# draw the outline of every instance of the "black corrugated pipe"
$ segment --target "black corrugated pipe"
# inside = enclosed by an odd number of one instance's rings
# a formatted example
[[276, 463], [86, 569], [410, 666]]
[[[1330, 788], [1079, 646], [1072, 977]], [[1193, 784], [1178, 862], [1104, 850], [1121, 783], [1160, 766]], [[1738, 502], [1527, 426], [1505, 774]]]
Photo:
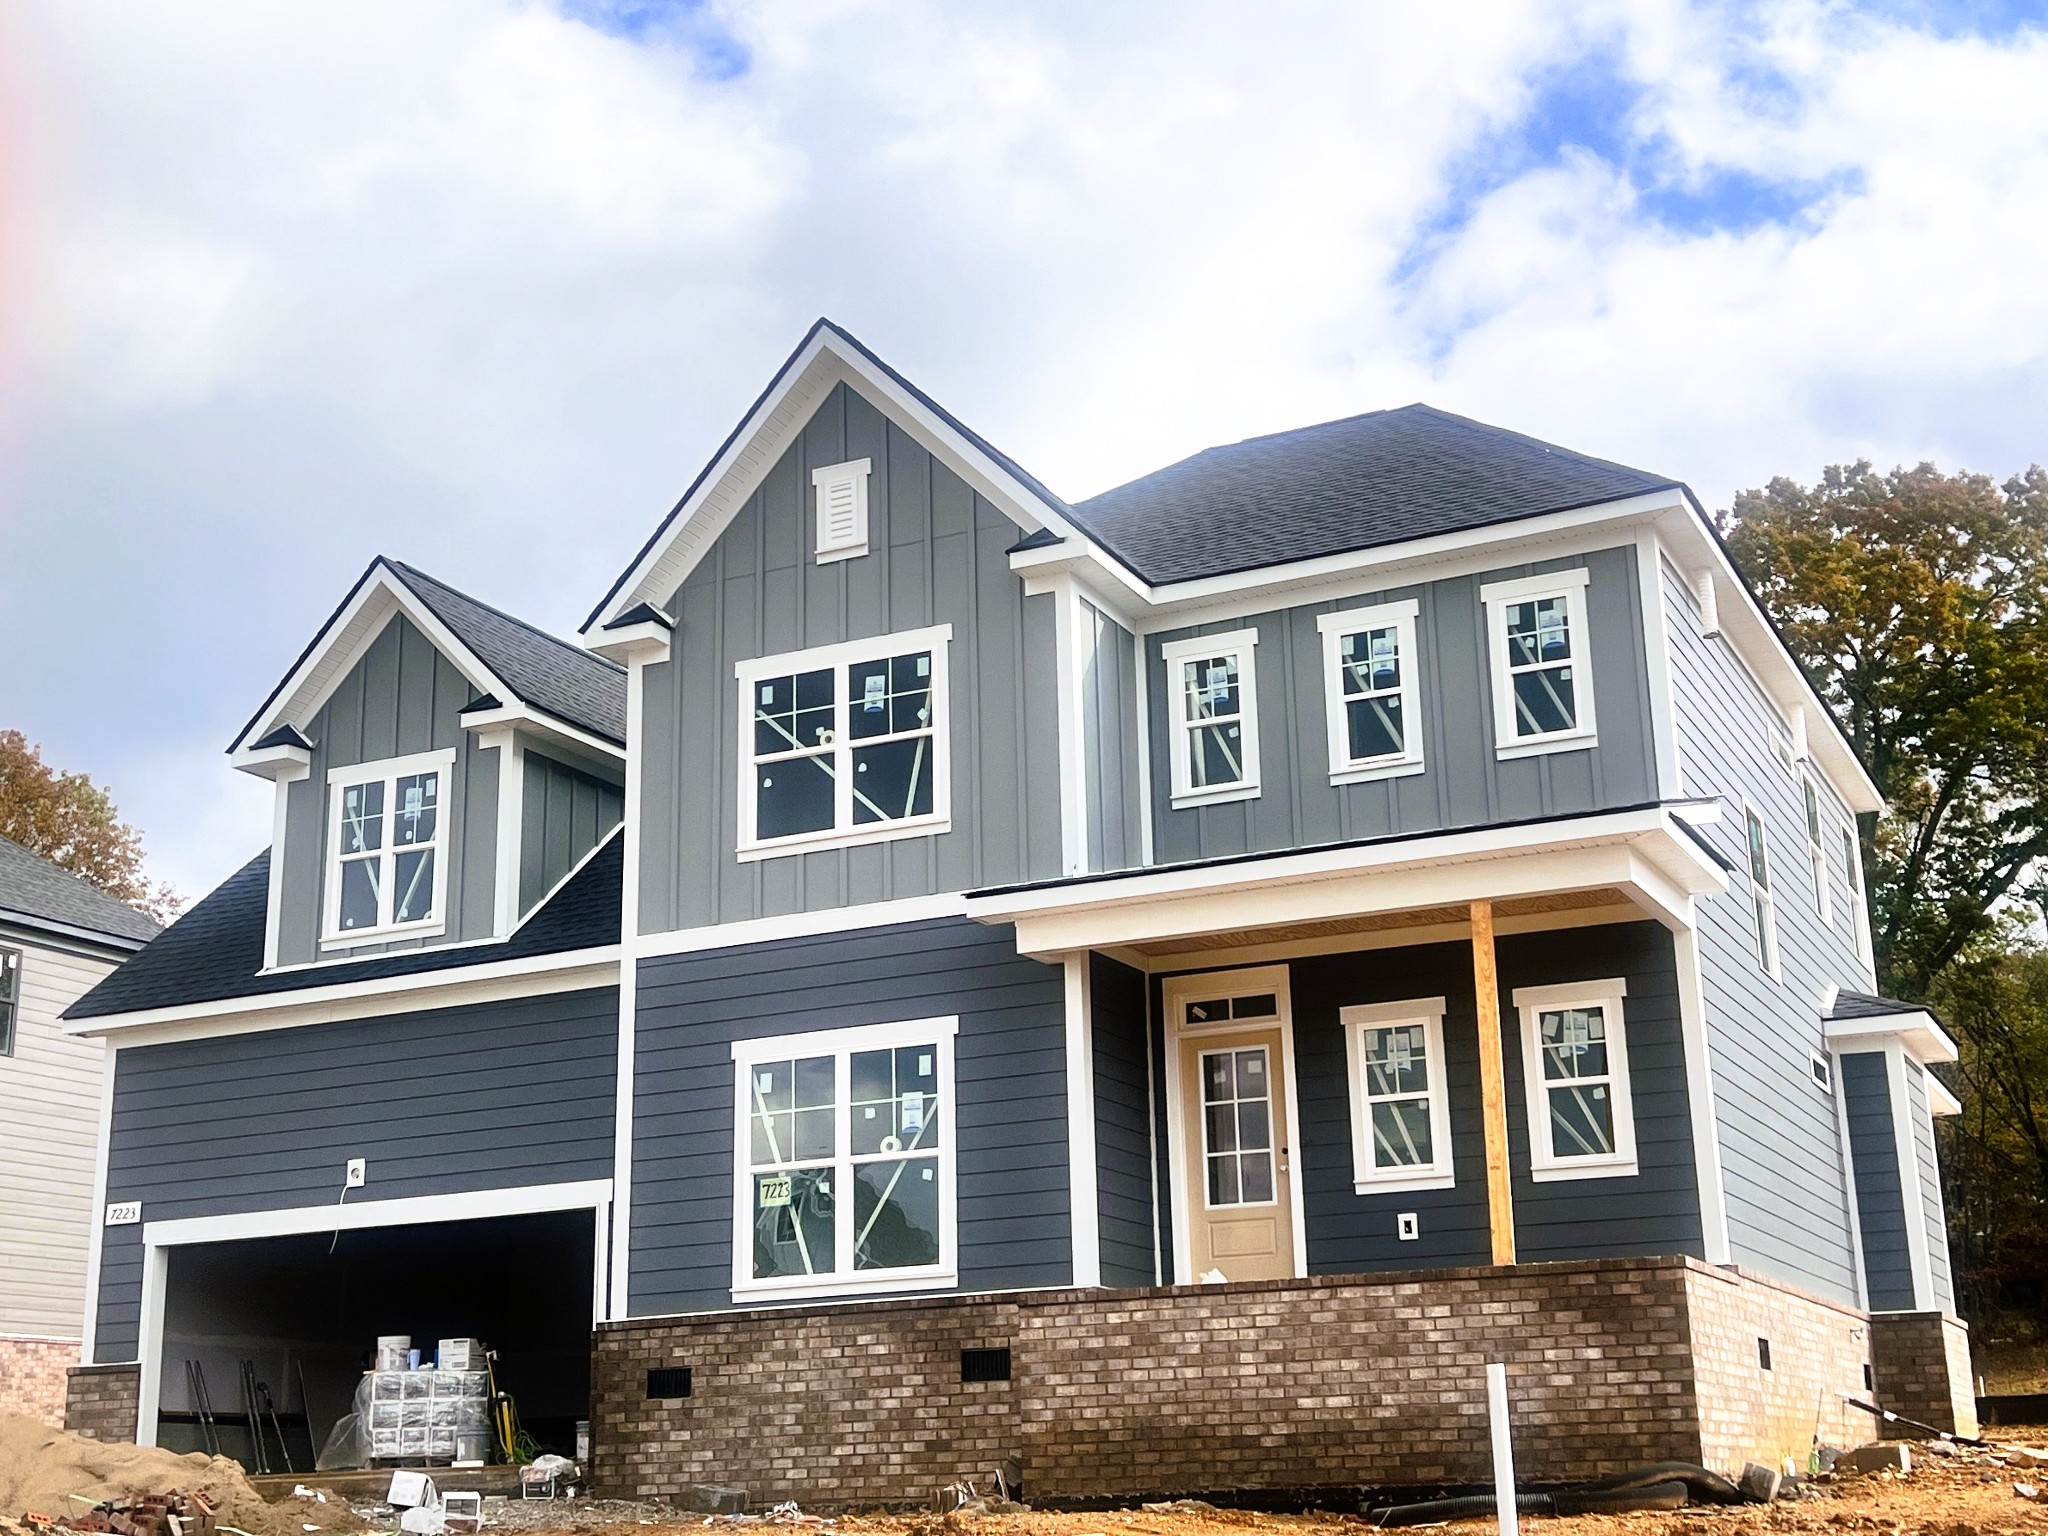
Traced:
[[[1745, 1497], [1731, 1481], [1698, 1465], [1665, 1461], [1577, 1485], [1517, 1492], [1516, 1505], [1520, 1513], [1565, 1515], [1676, 1510], [1691, 1500], [1720, 1504], [1742, 1503]], [[1468, 1495], [1443, 1498], [1367, 1511], [1374, 1525], [1385, 1528], [1489, 1517], [1496, 1513], [1493, 1495]]]

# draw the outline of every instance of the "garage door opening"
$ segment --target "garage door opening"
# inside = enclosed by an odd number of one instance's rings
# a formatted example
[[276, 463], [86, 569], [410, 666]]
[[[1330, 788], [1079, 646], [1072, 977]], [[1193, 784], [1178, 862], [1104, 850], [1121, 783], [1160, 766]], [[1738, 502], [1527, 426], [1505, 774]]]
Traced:
[[596, 1237], [591, 1210], [580, 1210], [189, 1244], [166, 1248], [156, 1443], [177, 1450], [205, 1449], [189, 1361], [202, 1372], [223, 1452], [256, 1471], [241, 1364], [247, 1360], [275, 1406], [291, 1462], [287, 1469], [274, 1447], [267, 1452], [272, 1471], [306, 1473], [336, 1420], [348, 1413], [379, 1336], [409, 1335], [427, 1362], [442, 1338], [477, 1338], [496, 1353], [497, 1385], [514, 1398], [523, 1428], [546, 1450], [574, 1456], [577, 1421], [588, 1419]]

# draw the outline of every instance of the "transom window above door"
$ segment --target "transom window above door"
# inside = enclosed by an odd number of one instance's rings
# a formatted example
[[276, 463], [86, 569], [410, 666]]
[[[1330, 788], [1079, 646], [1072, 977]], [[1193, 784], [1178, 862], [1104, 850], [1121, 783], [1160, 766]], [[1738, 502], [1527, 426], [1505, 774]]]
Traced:
[[1418, 708], [1416, 626], [1419, 604], [1411, 600], [1368, 608], [1343, 610], [1322, 615], [1317, 621], [1323, 642], [1330, 781], [1336, 785], [1422, 772], [1423, 768], [1422, 736]]
[[743, 859], [944, 831], [950, 822], [950, 773], [946, 659], [950, 625], [744, 662], [735, 667], [740, 691], [741, 785], [738, 850]]
[[1591, 572], [1578, 568], [1486, 585], [1480, 591], [1486, 615], [1497, 756], [1505, 758], [1590, 747], [1597, 741], [1586, 623], [1586, 595]]
[[1170, 721], [1169, 755], [1172, 801], [1177, 806], [1250, 798], [1259, 794], [1260, 778], [1255, 649], [1259, 635], [1253, 629], [1228, 634], [1185, 638], [1162, 645]]
[[456, 754], [451, 750], [332, 769], [328, 775], [329, 815], [324, 944], [336, 948], [391, 937], [432, 935], [445, 929], [447, 789]]

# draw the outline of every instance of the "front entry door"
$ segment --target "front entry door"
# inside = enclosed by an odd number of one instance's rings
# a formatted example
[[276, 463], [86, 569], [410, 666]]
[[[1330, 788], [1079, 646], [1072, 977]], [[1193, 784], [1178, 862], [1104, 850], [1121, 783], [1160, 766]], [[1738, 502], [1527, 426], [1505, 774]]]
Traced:
[[1179, 1046], [1180, 1099], [1192, 1280], [1217, 1271], [1230, 1281], [1292, 1277], [1295, 1273], [1291, 1157], [1281, 1025], [1273, 1023], [1183, 1034]]

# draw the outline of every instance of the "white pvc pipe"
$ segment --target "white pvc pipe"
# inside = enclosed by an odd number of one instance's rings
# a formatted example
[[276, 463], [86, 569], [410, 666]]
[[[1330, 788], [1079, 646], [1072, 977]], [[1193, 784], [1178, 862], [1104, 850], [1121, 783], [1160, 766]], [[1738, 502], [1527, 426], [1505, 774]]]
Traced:
[[1493, 1362], [1486, 1365], [1486, 1374], [1497, 1515], [1501, 1536], [1518, 1536], [1518, 1517], [1508, 1409], [1505, 1363]]

